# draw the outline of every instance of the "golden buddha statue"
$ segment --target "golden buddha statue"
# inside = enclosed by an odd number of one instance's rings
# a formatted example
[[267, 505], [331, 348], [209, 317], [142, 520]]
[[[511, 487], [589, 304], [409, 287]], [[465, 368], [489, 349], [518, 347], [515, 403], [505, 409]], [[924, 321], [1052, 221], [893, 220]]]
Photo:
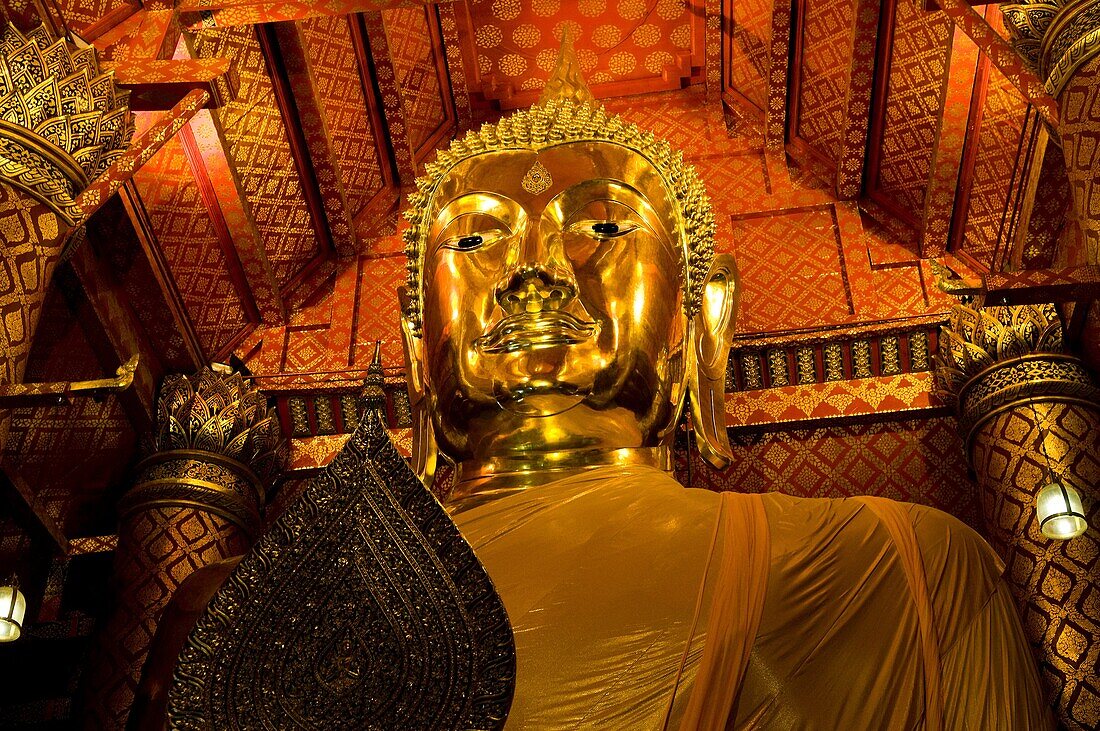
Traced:
[[[430, 484], [437, 453], [456, 463], [456, 483], [446, 506], [467, 547], [395, 453], [370, 410], [346, 449], [242, 562], [210, 605], [180, 657], [168, 712], [172, 728], [486, 728], [549, 729], [1048, 729], [1054, 726], [997, 557], [977, 534], [941, 511], [879, 498], [812, 499], [685, 489], [671, 477], [670, 448], [685, 405], [701, 452], [716, 466], [732, 459], [723, 421], [723, 381], [740, 291], [733, 258], [714, 254], [714, 218], [698, 176], [667, 145], [604, 111], [582, 84], [567, 51], [541, 102], [455, 142], [428, 167], [406, 214], [409, 271], [401, 321], [414, 417], [414, 468]], [[185, 592], [192, 617], [208, 582]]]
[[836, 500], [684, 490], [670, 475], [670, 448], [685, 402], [700, 451], [717, 466], [732, 458], [723, 423], [723, 379], [738, 302], [738, 276], [732, 258], [713, 254], [714, 222], [701, 182], [667, 145], [604, 111], [584, 88], [567, 55], [541, 102], [457, 141], [429, 167], [406, 213], [409, 272], [402, 323], [414, 423], [414, 458], [419, 475], [431, 482], [437, 452], [457, 464], [448, 510], [492, 578], [513, 626], [517, 653], [516, 688], [507, 728], [726, 729], [1045, 729], [1053, 726], [998, 560], [984, 541], [954, 518], [932, 509], [875, 498]]

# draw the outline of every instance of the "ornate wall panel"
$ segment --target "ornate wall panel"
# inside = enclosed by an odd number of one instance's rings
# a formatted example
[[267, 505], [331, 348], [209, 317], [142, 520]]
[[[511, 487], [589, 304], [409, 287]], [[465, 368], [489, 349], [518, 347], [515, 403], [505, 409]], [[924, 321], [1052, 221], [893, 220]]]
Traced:
[[923, 209], [940, 122], [940, 113], [947, 76], [949, 50], [953, 26], [943, 14], [924, 11], [910, 0], [896, 0], [882, 131], [872, 138], [872, 145], [878, 147], [878, 166], [871, 173], [871, 190], [882, 195], [917, 218]]
[[435, 13], [431, 8], [412, 7], [382, 10], [382, 17], [397, 83], [404, 107], [404, 118], [408, 127], [409, 140], [414, 153], [425, 154], [423, 148], [440, 128], [448, 123], [453, 115], [449, 101], [444, 99], [450, 92], [441, 88], [440, 79], [441, 61], [433, 44], [433, 33], [428, 23], [438, 23]]
[[767, 107], [769, 68], [769, 46], [771, 42], [773, 3], [768, 0], [738, 0], [727, 4], [727, 32], [724, 39], [726, 45], [725, 62], [726, 86], [737, 92], [763, 112]]
[[[1067, 217], [1071, 203], [1064, 158], [1060, 147], [1052, 142], [1047, 145], [1042, 161], [1027, 228], [1023, 231], [1017, 263], [1015, 252], [1012, 268], [1037, 269], [1053, 266], [1059, 240], [1063, 238], [1063, 227], [1067, 225]], [[1020, 239], [1020, 231], [1015, 238]]]
[[68, 27], [79, 33], [86, 33], [89, 28], [94, 28], [107, 18], [123, 17], [127, 14], [135, 12], [141, 8], [141, 0], [56, 0], [55, 4], [62, 14]]
[[[87, 246], [94, 250], [97, 259], [104, 264], [104, 273], [115, 282], [134, 316], [142, 327], [149, 342], [155, 344], [160, 363], [167, 371], [185, 371], [195, 366], [188, 352], [179, 328], [163, 297], [161, 285], [121, 204], [116, 197], [89, 221]], [[153, 378], [159, 380], [160, 374], [154, 374]]]
[[[554, 65], [562, 31], [568, 27], [585, 77], [599, 96], [599, 86], [624, 82], [641, 82], [632, 91], [674, 88], [691, 75], [691, 66], [703, 67], [702, 35], [704, 14], [702, 0], [533, 0], [471, 0], [478, 71], [483, 92], [489, 97], [507, 100], [513, 93], [540, 91]], [[524, 104], [534, 100], [531, 93], [516, 103]], [[674, 83], [665, 80], [669, 73]]]
[[[79, 399], [61, 407], [36, 407], [11, 410], [11, 426], [4, 456], [4, 470], [22, 481], [34, 494], [38, 506], [64, 526], [69, 534], [78, 534], [92, 530], [109, 530], [113, 527], [110, 512], [103, 501], [106, 491], [125, 476], [138, 439], [118, 399], [110, 397], [102, 400]], [[60, 291], [54, 290], [47, 300], [25, 376], [30, 381], [51, 381], [100, 378], [117, 364], [103, 365], [80, 322], [94, 316], [88, 310], [90, 306], [78, 291], [71, 294], [76, 308], [71, 308]]]
[[990, 66], [987, 88], [976, 141], [967, 143], [973, 145], [972, 170], [965, 224], [961, 249], [972, 257], [979, 264], [989, 267], [1000, 248], [1004, 246], [1006, 208], [1010, 203], [1018, 154], [1029, 105], [1013, 85], [997, 68]]
[[300, 25], [307, 46], [315, 90], [321, 102], [329, 138], [338, 162], [350, 215], [355, 218], [384, 186], [376, 141], [369, 123], [367, 102], [364, 96], [347, 19], [340, 17], [320, 17], [302, 21]]
[[[720, 473], [708, 467], [694, 454], [690, 482], [694, 487], [755, 493], [774, 491], [805, 497], [848, 497], [856, 495], [875, 495], [922, 504], [945, 510], [980, 530], [982, 526], [975, 485], [967, 478], [967, 465], [954, 417], [936, 417], [927, 419], [770, 432], [730, 429], [731, 444], [740, 458]], [[686, 463], [677, 465], [677, 478], [687, 485]]]
[[828, 3], [802, 2], [798, 5], [801, 16], [799, 24], [801, 53], [796, 59], [797, 66], [793, 71], [798, 74], [797, 89], [797, 113], [793, 121], [793, 134], [834, 164], [839, 160], [847, 110], [846, 102], [850, 78], [853, 22], [856, 4], [855, 0], [842, 0]]
[[[321, 251], [291, 153], [287, 136], [263, 55], [252, 26], [200, 31], [194, 38], [195, 54], [201, 58], [236, 57], [240, 86], [236, 99], [218, 110], [217, 115], [228, 146], [228, 155], [234, 165], [278, 283], [284, 288]], [[232, 191], [219, 191], [219, 195], [237, 195]]]
[[843, 269], [841, 243], [831, 211], [821, 209], [773, 215], [758, 215], [734, 219], [734, 255], [738, 260], [745, 290], [738, 328], [740, 332], [793, 329], [842, 321], [855, 314]]
[[160, 245], [200, 341], [207, 354], [212, 355], [233, 339], [248, 322], [242, 300], [244, 295], [231, 278], [225, 251], [197, 189], [192, 171], [177, 137], [167, 143], [134, 177]]

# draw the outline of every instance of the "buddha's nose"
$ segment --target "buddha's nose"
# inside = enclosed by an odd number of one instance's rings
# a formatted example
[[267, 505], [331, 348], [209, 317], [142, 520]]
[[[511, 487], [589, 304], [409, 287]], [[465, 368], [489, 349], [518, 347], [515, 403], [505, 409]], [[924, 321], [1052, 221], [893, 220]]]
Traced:
[[516, 267], [497, 287], [496, 298], [501, 307], [510, 315], [548, 311], [561, 310], [576, 297], [576, 285], [571, 274], [557, 267], [539, 264], [526, 264]]

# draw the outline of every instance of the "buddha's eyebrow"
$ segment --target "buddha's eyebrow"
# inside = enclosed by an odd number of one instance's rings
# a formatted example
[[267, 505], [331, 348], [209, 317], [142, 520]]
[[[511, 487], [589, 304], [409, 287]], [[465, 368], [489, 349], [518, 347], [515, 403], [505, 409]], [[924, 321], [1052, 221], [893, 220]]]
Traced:
[[446, 202], [441, 208], [435, 219], [437, 225], [443, 225], [460, 216], [474, 214], [485, 214], [498, 219], [510, 226], [514, 225], [516, 214], [519, 204], [507, 197], [491, 191], [473, 191], [461, 195]]

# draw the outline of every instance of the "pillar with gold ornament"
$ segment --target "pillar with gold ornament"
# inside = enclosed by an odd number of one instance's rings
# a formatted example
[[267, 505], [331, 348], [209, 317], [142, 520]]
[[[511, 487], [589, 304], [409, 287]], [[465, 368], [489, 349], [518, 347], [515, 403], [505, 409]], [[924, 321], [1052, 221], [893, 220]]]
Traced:
[[[135, 130], [126, 93], [117, 88], [110, 73], [101, 73], [94, 48], [76, 49], [41, 26], [25, 34], [10, 25], [0, 33], [0, 384], [21, 382], [51, 276], [66, 246], [74, 245], [81, 234], [82, 213], [76, 197], [125, 150]], [[7, 417], [0, 411], [0, 448], [5, 442]]]
[[119, 500], [119, 538], [112, 587], [115, 603], [97, 634], [83, 695], [86, 728], [120, 729], [124, 728], [144, 661], [163, 609], [184, 579], [201, 566], [245, 553], [259, 535], [266, 489], [284, 465], [286, 448], [275, 412], [267, 407], [266, 398], [239, 374], [226, 375], [206, 369], [193, 376], [170, 376], [163, 382], [157, 404], [156, 427], [152, 452], [136, 466], [134, 484]]
[[[1006, 577], [1013, 590], [1027, 636], [1035, 651], [1052, 705], [1065, 728], [1082, 731], [1100, 727], [1100, 603], [1100, 389], [1078, 357], [1064, 352], [1061, 323], [1052, 305], [976, 308], [957, 305], [941, 335], [936, 374], [947, 399], [955, 403], [978, 487], [989, 538], [1006, 563]], [[1053, 493], [1063, 503], [1062, 516], [1047, 515], [1046, 496]], [[1065, 497], [1075, 495], [1081, 500], [1067, 507]], [[1058, 531], [1060, 524], [1069, 522], [1070, 530]], [[1082, 528], [1086, 532], [1064, 540]]]

